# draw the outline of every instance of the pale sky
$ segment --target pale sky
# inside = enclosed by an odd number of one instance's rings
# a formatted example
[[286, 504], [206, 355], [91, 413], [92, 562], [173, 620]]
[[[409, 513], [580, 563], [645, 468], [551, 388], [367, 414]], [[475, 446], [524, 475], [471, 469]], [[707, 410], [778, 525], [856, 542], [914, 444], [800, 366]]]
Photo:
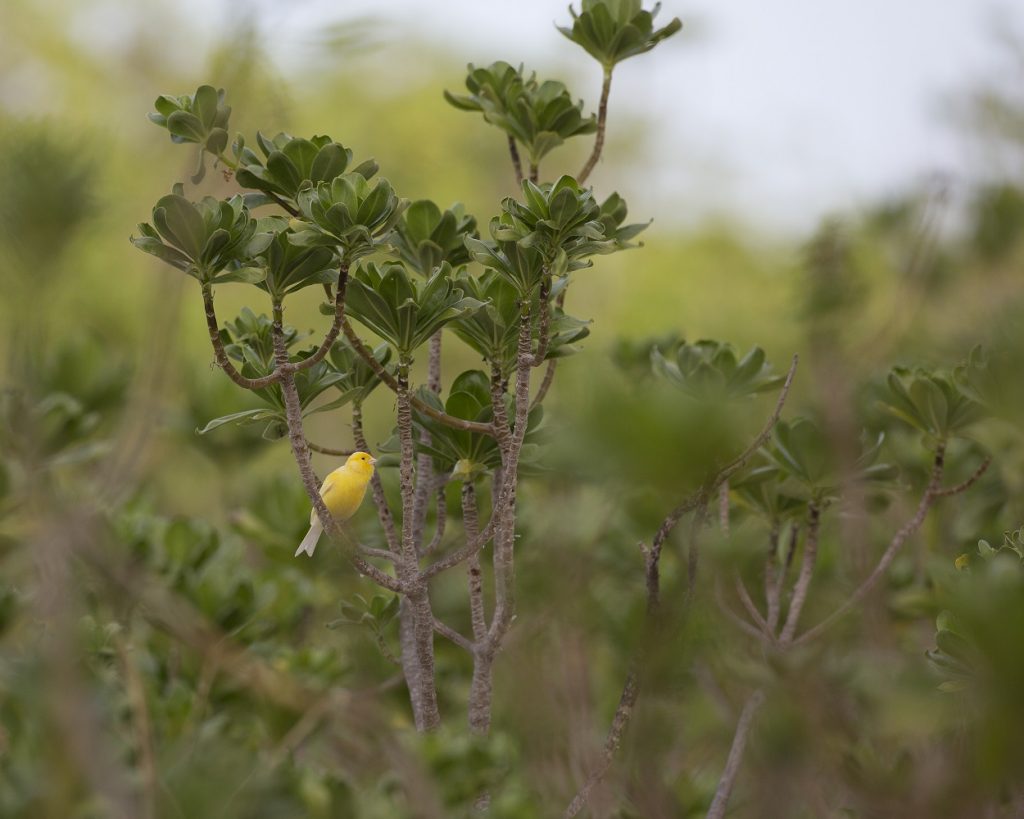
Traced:
[[[1024, 36], [1024, 4], [986, 0], [782, 0], [772, 3], [737, 0], [665, 0], [657, 23], [679, 16], [686, 28], [651, 53], [624, 62], [617, 68], [611, 106], [611, 136], [616, 116], [645, 117], [653, 128], [649, 138], [657, 169], [649, 180], [682, 221], [695, 221], [717, 213], [735, 213], [765, 227], [806, 230], [827, 212], [850, 210], [939, 173], [957, 179], [978, 171], [980, 158], [952, 123], [951, 101], [978, 80], [998, 79], [1006, 61], [996, 41], [996, 29], [1014, 29]], [[284, 59], [302, 52], [303, 26], [313, 20], [375, 17], [388, 22], [378, 33], [383, 49], [406, 33], [447, 46], [465, 62], [486, 63], [498, 57], [541, 69], [567, 69], [598, 84], [598, 71], [582, 50], [565, 40], [553, 27], [568, 20], [567, 3], [542, 0], [391, 0], [305, 0], [276, 22], [295, 37], [291, 52], [286, 38], [279, 40]], [[595, 91], [572, 84], [593, 105]]]

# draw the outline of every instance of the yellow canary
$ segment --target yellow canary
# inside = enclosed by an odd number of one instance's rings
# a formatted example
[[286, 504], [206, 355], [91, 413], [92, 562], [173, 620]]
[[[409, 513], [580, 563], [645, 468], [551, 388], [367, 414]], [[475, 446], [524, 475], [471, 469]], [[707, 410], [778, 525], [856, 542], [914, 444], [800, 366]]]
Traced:
[[[320, 494], [334, 519], [338, 521], [345, 521], [353, 516], [363, 501], [367, 486], [374, 473], [375, 458], [364, 452], [354, 452], [348, 459], [345, 465], [331, 472], [326, 478], [320, 490]], [[295, 556], [305, 553], [312, 557], [323, 528], [314, 508], [310, 517], [311, 527], [295, 552]]]

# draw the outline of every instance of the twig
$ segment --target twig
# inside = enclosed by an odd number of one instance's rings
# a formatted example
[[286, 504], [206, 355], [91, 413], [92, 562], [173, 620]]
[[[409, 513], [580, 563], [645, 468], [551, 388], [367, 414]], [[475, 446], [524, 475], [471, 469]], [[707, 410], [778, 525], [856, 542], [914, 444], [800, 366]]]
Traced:
[[760, 631], [734, 612], [724, 598], [722, 592], [720, 583], [716, 580], [713, 585], [715, 602], [719, 609], [727, 618], [732, 624], [749, 636], [759, 641], [763, 642], [765, 635], [763, 631]]
[[433, 618], [433, 627], [435, 631], [445, 637], [453, 643], [471, 653], [474, 652], [474, 643], [461, 634], [445, 624], [436, 617]]
[[800, 574], [793, 589], [793, 595], [780, 638], [780, 644], [784, 646], [791, 642], [795, 634], [801, 612], [806, 600], [812, 578], [817, 555], [820, 529], [820, 510], [817, 503], [812, 502], [808, 509], [808, 525]]
[[353, 454], [353, 450], [349, 449], [341, 450], [317, 444], [307, 439], [306, 443], [309, 449], [320, 454], [337, 457], [347, 457]]
[[922, 496], [914, 516], [897, 531], [877, 564], [871, 573], [842, 605], [838, 607], [833, 613], [792, 641], [793, 647], [805, 644], [821, 634], [837, 621], [869, 592], [883, 576], [905, 542], [923, 523], [940, 487], [944, 466], [945, 445], [940, 443], [935, 453], [930, 480]]
[[734, 786], [748, 739], [754, 717], [765, 701], [765, 694], [759, 689], [754, 691], [745, 703], [737, 724], [725, 767], [710, 808], [707, 814], [707, 819], [722, 819], [725, 815], [726, 809]]
[[577, 181], [581, 185], [585, 182], [596, 165], [601, 155], [605, 140], [608, 101], [611, 85], [612, 69], [605, 69], [598, 111], [597, 128], [593, 150], [577, 177]]
[[771, 633], [767, 622], [758, 610], [749, 593], [741, 576], [737, 573], [734, 577], [734, 581], [737, 593], [744, 607], [754, 623], [763, 633], [766, 638], [770, 638]]
[[345, 300], [349, 270], [347, 263], [343, 263], [339, 269], [339, 279], [335, 296], [334, 305], [335, 312], [332, 324], [322, 343], [312, 355], [290, 365], [296, 372], [309, 369], [324, 359], [338, 337], [344, 317]]
[[536, 184], [539, 179], [539, 167], [536, 163], [531, 163], [529, 170], [529, 177], [530, 181]]
[[359, 545], [358, 549], [361, 554], [368, 557], [387, 560], [395, 564], [400, 558], [396, 553], [389, 550], [375, 548]]
[[[493, 436], [494, 432], [492, 425], [464, 420], [447, 414], [438, 410], [423, 402], [414, 395], [410, 394], [410, 402], [416, 410], [451, 428]], [[358, 336], [346, 319], [342, 321], [342, 330], [356, 351], [372, 369], [375, 374], [388, 388], [397, 393], [398, 389], [398, 384], [395, 378], [384, 369]]]
[[522, 165], [514, 136], [508, 135], [508, 147], [516, 178], [517, 187], [521, 188], [523, 181], [523, 176]]
[[761, 431], [748, 448], [719, 471], [716, 477], [715, 488], [726, 481], [748, 461], [764, 444], [768, 439], [778, 421], [787, 398], [798, 366], [798, 356], [794, 355], [784, 383], [781, 390], [772, 413]]
[[541, 404], [545, 398], [551, 386], [555, 376], [558, 359], [552, 357], [547, 363], [544, 376], [531, 405], [531, 409]]
[[600, 783], [610, 768], [616, 752], [621, 744], [622, 737], [632, 715], [639, 693], [639, 681], [636, 669], [632, 668], [629, 672], [604, 745], [601, 758], [571, 802], [563, 814], [563, 819], [572, 819], [584, 808], [594, 787]]
[[991, 457], [986, 457], [972, 475], [967, 479], [961, 483], [954, 486], [938, 490], [934, 493], [934, 497], [946, 497], [956, 495], [965, 491], [984, 475], [991, 463]]
[[264, 377], [252, 379], [242, 376], [229, 359], [223, 345], [215, 311], [213, 294], [211, 285], [207, 283], [202, 285], [202, 293], [209, 336], [217, 364], [237, 385], [249, 390], [255, 390], [262, 389], [280, 380], [280, 373], [276, 370]]

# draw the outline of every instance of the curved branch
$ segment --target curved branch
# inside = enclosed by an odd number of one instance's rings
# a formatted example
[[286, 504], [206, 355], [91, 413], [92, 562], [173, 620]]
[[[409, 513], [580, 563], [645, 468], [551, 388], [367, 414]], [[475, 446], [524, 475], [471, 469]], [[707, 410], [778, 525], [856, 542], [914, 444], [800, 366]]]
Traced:
[[780, 643], [784, 646], [791, 642], [796, 631], [800, 615], [807, 597], [817, 556], [820, 527], [820, 510], [817, 504], [812, 502], [809, 506], [809, 518], [800, 573], [793, 590], [793, 594], [789, 609], [780, 637]]
[[[494, 429], [492, 425], [460, 419], [438, 410], [425, 403], [411, 393], [410, 400], [413, 407], [418, 411], [449, 427], [459, 430], [488, 435], [493, 437]], [[371, 368], [376, 376], [393, 392], [398, 393], [398, 382], [379, 362], [354, 331], [347, 319], [343, 319], [341, 326], [343, 332], [356, 351]]]
[[746, 701], [737, 724], [724, 771], [721, 777], [711, 806], [707, 814], [707, 819], [722, 819], [725, 815], [726, 810], [737, 776], [755, 715], [764, 703], [766, 697], [759, 688]]
[[826, 630], [848, 612], [851, 608], [871, 591], [884, 574], [905, 542], [922, 524], [940, 489], [944, 466], [945, 444], [940, 444], [935, 453], [930, 480], [922, 496], [914, 516], [898, 530], [871, 573], [850, 596], [847, 600], [830, 615], [790, 643], [795, 647], [809, 642]]
[[598, 112], [597, 128], [593, 150], [579, 174], [577, 180], [580, 185], [584, 183], [596, 165], [601, 155], [605, 140], [608, 101], [610, 90], [612, 75], [611, 69], [605, 69]]
[[262, 389], [280, 380], [281, 374], [277, 368], [268, 375], [260, 378], [253, 379], [242, 376], [229, 359], [224, 348], [215, 311], [212, 287], [209, 283], [203, 283], [202, 290], [207, 326], [211, 344], [213, 348], [217, 365], [238, 385], [246, 389], [253, 390]]
[[311, 368], [325, 358], [339, 335], [344, 317], [344, 310], [348, 276], [348, 264], [342, 264], [339, 269], [339, 279], [334, 302], [335, 310], [332, 325], [320, 346], [312, 355], [305, 359], [294, 363], [291, 366], [294, 371], [301, 371]]
[[336, 457], [347, 457], [353, 454], [354, 450], [350, 449], [345, 450], [337, 449], [317, 444], [307, 439], [306, 443], [309, 449], [320, 454]]
[[468, 652], [473, 653], [474, 649], [474, 643], [435, 617], [433, 621], [433, 627], [435, 631], [443, 636], [456, 645], [464, 649]]
[[991, 464], [991, 457], [986, 457], [976, 470], [968, 479], [957, 485], [937, 490], [934, 494], [935, 497], [947, 497], [962, 493], [972, 486], [978, 480], [985, 474]]

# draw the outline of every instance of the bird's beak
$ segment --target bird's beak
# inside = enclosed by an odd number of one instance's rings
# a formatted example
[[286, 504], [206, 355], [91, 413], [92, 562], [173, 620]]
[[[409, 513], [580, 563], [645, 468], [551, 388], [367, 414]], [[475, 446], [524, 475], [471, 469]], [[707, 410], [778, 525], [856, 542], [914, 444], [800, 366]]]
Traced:
[[378, 459], [371, 457], [370, 459], [370, 463], [371, 465], [375, 465], [378, 461]]

